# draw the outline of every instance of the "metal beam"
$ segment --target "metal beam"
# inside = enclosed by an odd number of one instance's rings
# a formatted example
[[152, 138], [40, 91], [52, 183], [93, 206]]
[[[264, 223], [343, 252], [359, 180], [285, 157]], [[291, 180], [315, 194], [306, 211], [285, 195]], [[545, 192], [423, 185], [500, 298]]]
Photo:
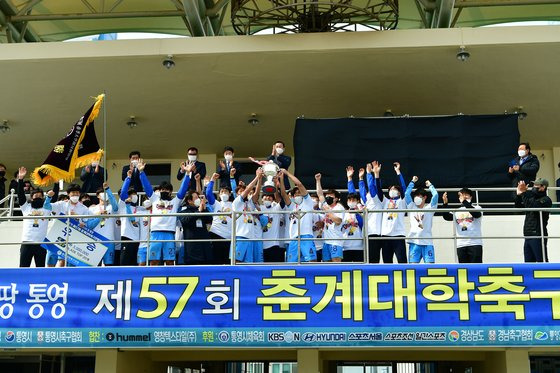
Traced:
[[437, 0], [438, 9], [436, 23], [436, 28], [449, 28], [451, 24], [455, 0]]
[[188, 20], [191, 33], [192, 37], [206, 36], [205, 29], [200, 16], [199, 11], [196, 0], [182, 0], [184, 10], [184, 14]]
[[130, 18], [157, 17], [176, 17], [184, 15], [186, 14], [182, 11], [178, 10], [172, 10], [168, 11], [147, 11], [125, 12], [99, 13], [81, 13], [59, 14], [42, 14], [14, 16], [10, 17], [11, 22], [22, 22], [27, 21], [31, 22], [36, 21], [71, 20], [90, 19]]
[[[29, 27], [24, 25], [17, 25], [12, 22], [11, 17], [15, 14], [17, 10], [10, 4], [4, 1], [0, 1], [0, 25], [7, 29], [10, 33], [11, 42], [25, 41], [28, 42], [36, 42], [41, 41], [40, 37]], [[24, 32], [21, 31], [25, 28]]]
[[42, 1], [43, 0], [30, 0], [24, 7], [19, 10], [16, 14], [19, 15], [27, 14], [28, 12], [28, 11], [32, 10], [33, 7]]
[[476, 0], [474, 1], [458, 1], [455, 5], [456, 8], [479, 7], [505, 6], [520, 6], [529, 5], [533, 6], [536, 5], [543, 5], [560, 4], [560, 0], [506, 0], [492, 1]]
[[228, 5], [229, 1], [230, 0], [219, 0], [211, 7], [207, 7], [206, 15], [209, 17], [217, 16], [220, 11], [223, 8]]
[[190, 30], [190, 26], [188, 21], [185, 15], [183, 5], [180, 0], [170, 0], [175, 6], [177, 9], [177, 10], [181, 11], [181, 18], [189, 31], [192, 35], [192, 31]]

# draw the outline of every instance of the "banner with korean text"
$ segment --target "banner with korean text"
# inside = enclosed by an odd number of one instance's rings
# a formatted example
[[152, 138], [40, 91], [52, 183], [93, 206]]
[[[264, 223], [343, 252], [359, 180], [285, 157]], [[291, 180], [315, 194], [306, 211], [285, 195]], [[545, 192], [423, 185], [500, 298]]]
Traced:
[[175, 346], [224, 347], [398, 346], [489, 346], [560, 345], [560, 264], [469, 265], [324, 265], [291, 266], [223, 266], [218, 269], [212, 266], [59, 268], [31, 269], [0, 269], [0, 348], [94, 347], [171, 347]]

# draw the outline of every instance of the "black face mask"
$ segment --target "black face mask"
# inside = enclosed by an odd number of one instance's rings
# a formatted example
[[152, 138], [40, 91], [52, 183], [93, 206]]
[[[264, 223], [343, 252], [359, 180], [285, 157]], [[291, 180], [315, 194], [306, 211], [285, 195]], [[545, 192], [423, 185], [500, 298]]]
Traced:
[[92, 204], [92, 201], [90, 200], [84, 200], [83, 199], [82, 204], [85, 206], [89, 208]]
[[332, 205], [334, 201], [334, 198], [331, 196], [327, 196], [325, 197], [325, 201], [328, 205]]
[[545, 193], [545, 191], [540, 191], [539, 188], [535, 187], [533, 187], [532, 190], [533, 193], [539, 195], [544, 195]]
[[0, 171], [0, 178], [4, 177], [6, 173], [6, 171]]
[[164, 191], [160, 192], [160, 199], [163, 200], [171, 200], [171, 193], [169, 192], [162, 192]]
[[31, 202], [32, 209], [33, 208], [38, 209], [43, 207], [44, 203], [44, 200], [41, 198], [34, 198]]

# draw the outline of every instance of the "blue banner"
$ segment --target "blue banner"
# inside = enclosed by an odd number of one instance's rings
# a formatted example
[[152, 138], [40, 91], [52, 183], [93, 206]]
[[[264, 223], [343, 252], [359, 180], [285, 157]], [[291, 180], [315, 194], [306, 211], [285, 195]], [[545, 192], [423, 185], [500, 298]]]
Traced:
[[0, 347], [55, 347], [240, 346], [450, 346], [467, 345], [490, 346], [560, 345], [560, 265], [556, 264], [490, 265], [321, 265], [281, 266], [215, 266], [12, 269], [0, 270], [0, 326]]

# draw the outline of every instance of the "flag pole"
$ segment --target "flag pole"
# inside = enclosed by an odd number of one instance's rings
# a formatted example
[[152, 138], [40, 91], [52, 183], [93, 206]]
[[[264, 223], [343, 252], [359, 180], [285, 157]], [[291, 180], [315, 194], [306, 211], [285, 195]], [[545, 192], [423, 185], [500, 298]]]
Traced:
[[[103, 179], [104, 183], [107, 182], [107, 146], [107, 118], [106, 102], [107, 98], [105, 90], [103, 92], [104, 96], [103, 105], [103, 169], [104, 167], [103, 175]], [[107, 193], [104, 188], [104, 196], [106, 202], [107, 200]], [[106, 210], [107, 206], [105, 206]]]

